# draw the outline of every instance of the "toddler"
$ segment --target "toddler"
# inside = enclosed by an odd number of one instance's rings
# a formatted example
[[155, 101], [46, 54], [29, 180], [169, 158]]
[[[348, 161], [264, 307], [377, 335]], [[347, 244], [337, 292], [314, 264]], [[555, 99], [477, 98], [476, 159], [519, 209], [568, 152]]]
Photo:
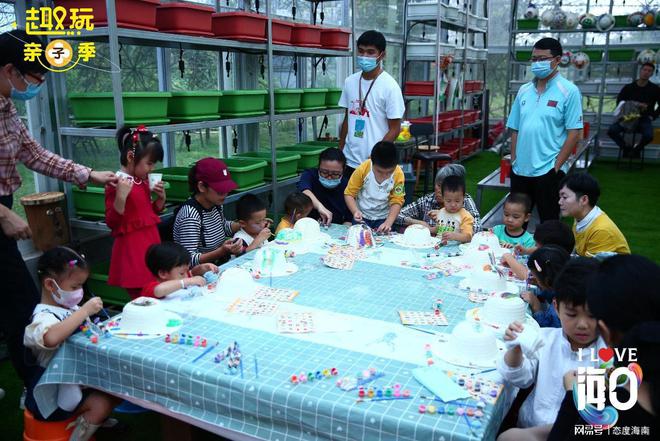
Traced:
[[441, 193], [444, 207], [439, 210], [433, 210], [429, 211], [429, 216], [434, 219], [437, 225], [437, 233], [441, 238], [444, 245], [449, 241], [457, 241], [461, 243], [469, 242], [473, 234], [474, 217], [464, 208], [465, 186], [465, 181], [463, 177], [459, 176], [448, 176], [443, 181], [441, 187]]
[[283, 216], [277, 227], [275, 233], [276, 234], [283, 229], [288, 228], [293, 228], [296, 221], [309, 215], [313, 208], [312, 200], [306, 195], [300, 192], [296, 192], [289, 194], [285, 200], [285, 210], [286, 216]]
[[532, 310], [534, 319], [538, 322], [541, 327], [560, 327], [561, 325], [559, 318], [553, 304], [555, 293], [553, 287], [555, 279], [559, 273], [570, 259], [570, 255], [561, 247], [554, 245], [548, 245], [534, 251], [530, 257], [527, 264], [531, 275], [535, 280], [540, 292], [536, 293], [528, 291], [524, 292], [521, 296], [529, 305]]
[[252, 194], [246, 194], [238, 200], [236, 208], [237, 219], [241, 228], [233, 237], [242, 240], [243, 252], [248, 252], [260, 247], [266, 243], [271, 235], [270, 227], [273, 221], [267, 217], [266, 204], [256, 196]]
[[531, 201], [527, 195], [523, 193], [511, 193], [506, 197], [503, 208], [504, 223], [496, 226], [491, 230], [499, 240], [501, 245], [506, 248], [512, 248], [519, 245], [524, 248], [530, 248], [535, 245], [534, 238], [524, 227], [525, 223], [529, 221], [531, 214]]

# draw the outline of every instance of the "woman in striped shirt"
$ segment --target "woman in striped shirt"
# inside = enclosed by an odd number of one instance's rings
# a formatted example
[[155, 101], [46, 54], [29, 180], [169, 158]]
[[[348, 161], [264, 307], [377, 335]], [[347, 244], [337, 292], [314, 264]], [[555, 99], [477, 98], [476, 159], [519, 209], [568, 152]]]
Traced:
[[207, 263], [223, 263], [229, 260], [232, 255], [240, 254], [242, 250], [242, 240], [229, 239], [241, 228], [237, 221], [226, 221], [222, 205], [228, 193], [237, 187], [223, 161], [210, 157], [199, 160], [191, 169], [189, 173], [189, 184], [192, 195], [180, 208], [176, 214], [173, 232], [174, 241], [182, 245], [191, 254], [191, 266]]

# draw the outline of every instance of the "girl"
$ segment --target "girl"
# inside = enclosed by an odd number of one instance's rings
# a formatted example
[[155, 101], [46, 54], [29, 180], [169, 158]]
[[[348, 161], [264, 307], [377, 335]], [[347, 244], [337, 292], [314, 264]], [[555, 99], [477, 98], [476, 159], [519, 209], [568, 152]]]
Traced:
[[[605, 260], [587, 286], [587, 300], [589, 309], [597, 320], [601, 334], [609, 347], [624, 348], [636, 348], [637, 363], [642, 370], [642, 378], [638, 388], [637, 399], [632, 408], [618, 411], [618, 418], [616, 425], [619, 429], [627, 427], [640, 427], [648, 429], [648, 435], [625, 437], [627, 439], [658, 439], [660, 428], [660, 267], [645, 257], [633, 255], [619, 255]], [[572, 391], [575, 380], [575, 372], [569, 371], [564, 378], [567, 391], [548, 440], [591, 439], [592, 437], [576, 434], [575, 426], [589, 424], [577, 412]], [[616, 389], [617, 399], [623, 403], [628, 402], [630, 383]], [[615, 361], [615, 367], [626, 367], [629, 361]], [[608, 398], [606, 405], [611, 405]]]
[[121, 400], [95, 390], [88, 389], [83, 392], [77, 385], [59, 385], [57, 401], [59, 409], [46, 417], [41, 414], [34, 399], [34, 389], [58, 348], [63, 342], [77, 330], [80, 325], [102, 309], [103, 305], [101, 298], [95, 297], [78, 307], [83, 295], [83, 285], [89, 274], [89, 268], [83, 258], [73, 250], [63, 247], [56, 247], [44, 253], [39, 260], [37, 269], [41, 287], [41, 302], [34, 309], [31, 322], [25, 329], [24, 342], [25, 347], [31, 350], [31, 354], [35, 359], [27, 384], [26, 408], [40, 421], [61, 421], [78, 415], [70, 440], [84, 441], [89, 439], [110, 414], [112, 410]]
[[525, 291], [521, 296], [530, 306], [533, 312], [534, 319], [538, 322], [541, 327], [561, 327], [560, 321], [552, 302], [555, 297], [555, 293], [553, 289], [554, 283], [556, 277], [564, 267], [569, 260], [570, 256], [563, 248], [555, 245], [547, 245], [533, 252], [527, 262], [530, 276], [533, 276], [537, 285], [540, 289], [540, 293], [533, 293], [529, 291]]
[[153, 189], [158, 198], [152, 203], [148, 179], [148, 175], [154, 168], [156, 162], [163, 160], [164, 153], [160, 141], [143, 126], [139, 126], [134, 132], [125, 126], [116, 133], [120, 155], [121, 169], [117, 174], [119, 179], [116, 185], [108, 185], [105, 189], [106, 223], [111, 230], [114, 241], [109, 273], [108, 284], [125, 288], [132, 298], [138, 297], [142, 287], [154, 279], [146, 266], [144, 258], [148, 247], [161, 241], [157, 226], [160, 221], [158, 214], [163, 210], [166, 198], [163, 183], [159, 182]]

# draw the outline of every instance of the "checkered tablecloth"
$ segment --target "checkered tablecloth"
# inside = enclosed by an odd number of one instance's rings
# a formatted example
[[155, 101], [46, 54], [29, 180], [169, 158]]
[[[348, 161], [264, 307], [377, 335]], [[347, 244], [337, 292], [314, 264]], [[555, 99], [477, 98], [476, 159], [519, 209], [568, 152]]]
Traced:
[[[420, 345], [418, 359], [374, 350], [377, 345], [397, 347], [391, 342], [398, 337], [391, 329], [401, 328], [397, 310], [428, 310], [434, 298], [442, 298], [449, 325], [441, 330], [449, 332], [473, 305], [457, 289], [458, 277], [426, 278], [427, 272], [399, 265], [360, 261], [349, 271], [331, 269], [320, 263], [320, 254], [310, 253], [293, 258], [300, 270], [293, 275], [260, 282], [283, 288], [294, 288], [300, 292], [294, 302], [296, 306], [350, 315], [370, 324], [369, 332], [383, 337], [350, 350], [330, 340], [325, 344], [291, 335], [257, 329], [249, 323], [260, 318], [230, 323], [213, 318], [213, 312], [205, 308], [205, 314], [195, 314], [195, 299], [180, 302], [184, 325], [180, 332], [205, 338], [211, 344], [219, 342], [218, 348], [197, 362], [192, 362], [204, 349], [191, 346], [168, 344], [162, 340], [128, 340], [116, 337], [104, 338], [96, 345], [80, 334], [73, 335], [57, 352], [34, 394], [41, 408], [45, 411], [55, 405], [54, 384], [76, 383], [101, 389], [128, 399], [155, 403], [170, 413], [204, 425], [243, 433], [256, 438], [284, 441], [295, 440], [463, 440], [494, 439], [510, 401], [511, 390], [506, 388], [495, 404], [488, 404], [483, 418], [466, 418], [455, 415], [419, 414], [418, 405], [433, 403], [418, 396], [431, 394], [415, 381], [410, 372], [424, 362], [424, 348]], [[372, 366], [387, 375], [371, 384], [382, 387], [399, 383], [410, 390], [416, 399], [357, 403], [357, 391], [345, 392], [334, 385], [336, 377], [293, 386], [290, 375], [336, 367], [340, 376], [353, 375]], [[230, 376], [224, 363], [216, 364], [213, 356], [234, 341], [239, 342], [243, 358], [243, 371]], [[345, 233], [345, 227], [333, 226], [329, 232], [335, 239]], [[253, 256], [247, 255], [226, 264], [232, 266], [245, 264]], [[402, 252], [402, 260], [415, 259], [409, 250]], [[425, 258], [426, 251], [415, 251], [420, 259]], [[393, 244], [385, 244], [384, 249], [397, 249]], [[485, 375], [496, 379], [496, 371]], [[420, 332], [420, 338], [434, 338]], [[455, 372], [462, 369], [446, 365]]]

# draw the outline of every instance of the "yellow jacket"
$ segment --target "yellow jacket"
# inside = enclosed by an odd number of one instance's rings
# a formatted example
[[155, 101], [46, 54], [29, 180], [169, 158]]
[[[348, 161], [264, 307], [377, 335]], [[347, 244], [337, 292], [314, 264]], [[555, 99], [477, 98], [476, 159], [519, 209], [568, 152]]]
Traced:
[[358, 167], [351, 176], [344, 194], [352, 196], [356, 199], [358, 208], [363, 214], [366, 219], [373, 220], [377, 220], [386, 218], [389, 212], [389, 207], [396, 204], [403, 206], [405, 194], [405, 178], [402, 169], [397, 165], [392, 175], [387, 179], [380, 183], [377, 182], [373, 173], [371, 160], [367, 160]]
[[603, 212], [585, 229], [578, 233], [576, 230], [576, 222], [573, 226], [573, 231], [576, 243], [575, 246], [576, 253], [581, 256], [591, 257], [601, 252], [615, 252], [621, 254], [630, 254], [630, 249], [624, 236], [614, 222]]

